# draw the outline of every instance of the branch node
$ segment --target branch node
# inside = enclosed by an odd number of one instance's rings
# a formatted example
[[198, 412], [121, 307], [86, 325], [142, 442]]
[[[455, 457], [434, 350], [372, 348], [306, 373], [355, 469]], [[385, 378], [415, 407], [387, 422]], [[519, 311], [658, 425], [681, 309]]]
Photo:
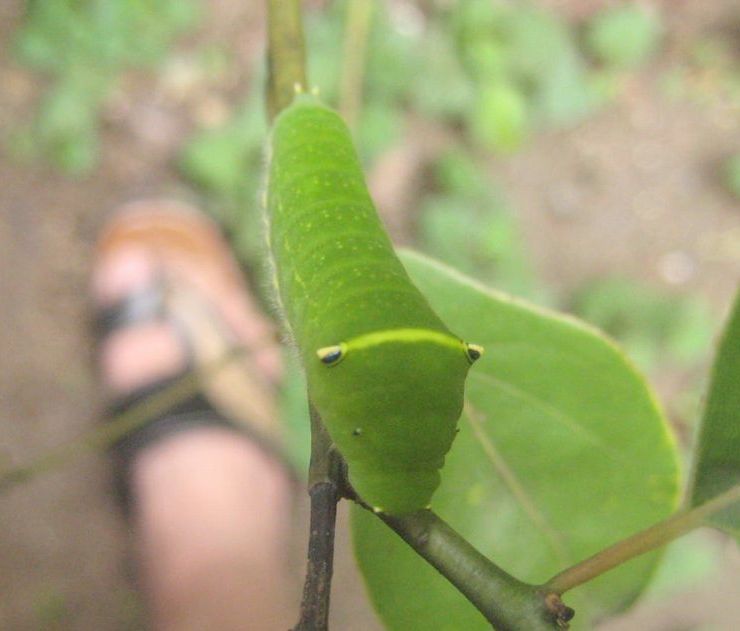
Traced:
[[560, 629], [569, 629], [569, 623], [575, 615], [575, 610], [564, 604], [559, 593], [550, 592], [544, 595], [544, 603], [548, 614]]

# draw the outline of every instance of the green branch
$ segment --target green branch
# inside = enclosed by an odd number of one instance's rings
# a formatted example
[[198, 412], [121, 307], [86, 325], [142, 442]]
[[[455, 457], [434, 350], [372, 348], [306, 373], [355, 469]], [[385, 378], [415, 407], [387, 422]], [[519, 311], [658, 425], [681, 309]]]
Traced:
[[269, 118], [273, 119], [278, 113], [292, 102], [296, 91], [296, 86], [307, 88], [304, 40], [299, 0], [267, 0], [268, 22], [268, 78], [267, 103]]
[[558, 596], [534, 586], [521, 582], [497, 566], [479, 552], [466, 540], [430, 510], [422, 510], [402, 516], [392, 516], [381, 513], [376, 514], [419, 554], [455, 586], [484, 616], [499, 631], [544, 631], [561, 628], [567, 628], [567, 624], [574, 614], [573, 610], [563, 605]]
[[736, 485], [713, 499], [695, 508], [679, 512], [668, 518], [613, 545], [585, 560], [561, 572], [549, 580], [543, 587], [547, 590], [560, 595], [636, 557], [660, 547], [698, 527], [704, 525], [708, 517], [732, 505], [740, 500], [740, 485]]

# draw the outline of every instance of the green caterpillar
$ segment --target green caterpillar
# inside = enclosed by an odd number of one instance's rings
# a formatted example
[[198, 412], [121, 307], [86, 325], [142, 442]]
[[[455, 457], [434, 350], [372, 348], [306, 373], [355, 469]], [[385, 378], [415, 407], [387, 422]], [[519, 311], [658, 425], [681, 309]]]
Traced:
[[309, 94], [300, 94], [275, 120], [270, 140], [266, 207], [279, 301], [298, 347], [307, 377], [309, 396], [348, 466], [350, 481], [362, 499], [379, 511], [398, 514], [426, 507], [440, 480], [439, 471], [453, 440], [463, 403], [464, 383], [469, 367], [483, 353], [479, 346], [464, 343], [447, 329], [409, 278], [393, 248], [369, 196], [348, 129], [338, 115]]

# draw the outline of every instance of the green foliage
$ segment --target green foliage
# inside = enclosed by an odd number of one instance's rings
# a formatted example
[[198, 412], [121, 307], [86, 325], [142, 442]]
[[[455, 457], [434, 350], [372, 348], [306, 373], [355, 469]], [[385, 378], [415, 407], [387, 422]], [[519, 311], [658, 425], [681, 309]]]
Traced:
[[606, 9], [594, 18], [588, 26], [586, 34], [586, 42], [590, 52], [602, 63], [613, 68], [624, 69], [633, 68], [645, 62], [656, 50], [660, 41], [662, 29], [656, 13], [642, 5], [630, 2]]
[[473, 138], [484, 146], [496, 151], [512, 151], [519, 147], [532, 129], [539, 126], [569, 124], [583, 117], [600, 101], [600, 94], [577, 49], [575, 34], [569, 26], [550, 12], [529, 7], [485, 0], [474, 0], [461, 4], [450, 17], [462, 64], [475, 86], [475, 101], [470, 110], [470, 131]]
[[365, 161], [370, 161], [379, 156], [390, 147], [397, 143], [403, 135], [403, 120], [398, 110], [379, 101], [371, 101], [363, 106], [360, 117], [360, 122], [354, 134], [357, 139], [357, 147]]
[[428, 117], [438, 120], [463, 120], [474, 105], [475, 99], [475, 86], [466, 73], [455, 42], [445, 24], [432, 21], [418, 45], [423, 62], [412, 79], [410, 99], [412, 110]]
[[280, 417], [286, 426], [286, 449], [288, 457], [299, 475], [305, 475], [309, 470], [311, 437], [310, 432], [310, 422], [306, 397], [306, 381], [295, 353], [287, 350], [283, 355], [284, 373], [284, 378], [282, 382], [279, 401]]
[[736, 198], [740, 199], [740, 153], [728, 159], [724, 166], [724, 183], [727, 190]]
[[[677, 503], [678, 475], [675, 443], [646, 384], [616, 347], [593, 330], [573, 320], [526, 305], [490, 291], [447, 268], [409, 252], [402, 257], [413, 279], [443, 318], [464, 338], [480, 340], [488, 352], [470, 374], [466, 396], [469, 406], [443, 472], [442, 485], [432, 500], [432, 508], [477, 548], [523, 581], [540, 583], [559, 570], [668, 515]], [[358, 509], [352, 517], [356, 553], [375, 606], [390, 629], [474, 630], [490, 628], [463, 597], [372, 515]], [[617, 611], [632, 601], [645, 586], [658, 558], [655, 553], [639, 558], [569, 593], [567, 601], [579, 611], [573, 628], [591, 628], [592, 618]]]
[[503, 82], [496, 82], [483, 87], [472, 114], [470, 123], [473, 136], [486, 146], [502, 153], [513, 152], [519, 148], [527, 135], [529, 122], [527, 114], [527, 104], [523, 95], [517, 90]]
[[[739, 291], [718, 347], [698, 436], [692, 478], [687, 496], [689, 506], [697, 506], [740, 483], [740, 295]], [[740, 536], [740, 502], [710, 519], [710, 524]]]
[[[242, 261], [249, 265], [257, 265], [264, 255], [264, 240], [258, 197], [261, 181], [261, 164], [263, 160], [263, 146], [267, 128], [262, 102], [263, 73], [258, 73], [253, 83], [255, 87], [237, 113], [222, 125], [197, 131], [185, 144], [178, 161], [181, 171], [206, 197], [210, 210], [232, 233], [235, 247]], [[389, 20], [387, 13], [377, 8], [373, 24], [366, 73], [366, 94], [356, 131], [360, 153], [368, 161], [399, 140], [402, 134], [401, 102], [407, 94], [413, 76], [416, 58], [412, 38], [401, 33]], [[318, 88], [323, 100], [336, 103], [339, 96], [339, 82], [342, 70], [340, 51], [343, 45], [343, 34], [346, 3], [337, 2], [324, 12], [306, 11], [309, 71], [312, 86]], [[264, 60], [259, 60], [258, 67], [264, 66]]]
[[444, 153], [434, 165], [432, 186], [435, 191], [424, 199], [421, 211], [419, 245], [425, 252], [470, 275], [517, 295], [538, 299], [542, 299], [542, 292], [528, 263], [515, 219], [503, 196], [477, 162], [460, 147]]
[[575, 314], [602, 329], [619, 341], [626, 349], [629, 355], [645, 370], [651, 370], [667, 364], [690, 366], [704, 358], [710, 343], [714, 323], [706, 305], [698, 299], [668, 294], [628, 279], [612, 278], [598, 281], [586, 286], [576, 293], [572, 299], [571, 308]]
[[56, 0], [52, 2], [40, 0], [28, 3], [24, 25], [18, 34], [15, 45], [19, 60], [24, 64], [45, 74], [51, 79], [51, 86], [44, 96], [34, 125], [25, 131], [26, 138], [20, 140], [25, 145], [39, 151], [59, 167], [72, 174], [84, 173], [94, 165], [97, 156], [99, 112], [107, 96], [114, 87], [121, 73], [128, 68], [153, 65], [163, 57], [175, 37], [194, 23], [198, 5], [192, 0], [154, 0], [144, 3], [137, 0], [92, 0], [84, 3], [74, 0]]
[[230, 119], [218, 127], [198, 131], [186, 142], [179, 159], [179, 166], [183, 174], [208, 197], [210, 210], [233, 235], [232, 243], [240, 259], [247, 264], [255, 264], [264, 253], [264, 242], [260, 210], [257, 193], [260, 187], [264, 137], [267, 129], [261, 105], [261, 93], [256, 91]]
[[[382, 108], [396, 116], [410, 102], [414, 111], [465, 125], [474, 141], [494, 151], [512, 151], [519, 148], [534, 127], [569, 124], [580, 119], [604, 99], [603, 83], [590, 74], [578, 50], [575, 31], [552, 12], [487, 0], [468, 0], [451, 10], [441, 10], [431, 15], [423, 31], [399, 24], [381, 6], [376, 10], [370, 37], [364, 83], [365, 107], [368, 112]], [[342, 67], [343, 25], [346, 3], [337, 2], [328, 11], [308, 14], [309, 74], [326, 101], [336, 104]], [[378, 155], [362, 145], [374, 136], [369, 133], [360, 139], [363, 157]], [[400, 137], [389, 133], [385, 145], [378, 143], [377, 152]], [[400, 124], [386, 124], [385, 129], [400, 130]], [[361, 118], [356, 127], [361, 134], [365, 123]]]
[[667, 546], [656, 573], [642, 599], [647, 602], [658, 602], [674, 596], [677, 592], [690, 589], [708, 579], [722, 566], [722, 543], [715, 538], [712, 533], [705, 530], [696, 530], [676, 540]]
[[[417, 37], [401, 31], [391, 19], [384, 5], [379, 4], [374, 8], [372, 22], [367, 44], [367, 54], [363, 77], [363, 103], [355, 129], [361, 154], [364, 160], [371, 160], [400, 139], [402, 131], [401, 115], [402, 105], [407, 98], [421, 65]], [[322, 99], [329, 104], [338, 104], [340, 82], [344, 69], [343, 64], [346, 54], [340, 54], [345, 44], [345, 22], [348, 2], [335, 2], [327, 10], [306, 13], [306, 23], [309, 67], [308, 72], [312, 86], [318, 87]]]
[[[356, 129], [361, 153], [368, 161], [402, 138], [404, 108], [465, 125], [472, 140], [495, 151], [514, 151], [536, 127], [566, 124], [579, 119], [609, 96], [604, 79], [589, 72], [577, 48], [574, 30], [552, 12], [498, 1], [469, 0], [450, 10], [438, 10], [427, 16], [398, 17], [379, 4], [374, 11], [364, 75], [364, 99]], [[85, 1], [30, 2], [25, 22], [15, 44], [21, 62], [51, 77], [51, 87], [43, 98], [34, 124], [16, 133], [10, 140], [17, 153], [43, 154], [69, 173], [84, 173], [94, 166], [98, 152], [99, 112], [125, 69], [153, 65], [163, 58], [175, 37], [194, 24], [200, 4], [195, 0], [155, 0], [145, 3], [134, 0], [97, 0]], [[342, 67], [347, 2], [339, 1], [322, 11], [307, 11], [310, 76], [326, 101], [336, 104]]]

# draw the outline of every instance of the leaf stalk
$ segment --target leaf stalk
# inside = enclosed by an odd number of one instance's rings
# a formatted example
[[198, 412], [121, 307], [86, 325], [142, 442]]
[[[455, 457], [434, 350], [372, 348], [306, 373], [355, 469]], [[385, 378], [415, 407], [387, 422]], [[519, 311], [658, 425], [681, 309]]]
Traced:
[[634, 558], [663, 546], [677, 538], [700, 526], [704, 525], [709, 517], [727, 508], [740, 500], [740, 485], [735, 485], [706, 503], [691, 509], [681, 511], [662, 521], [625, 539], [566, 569], [553, 577], [542, 588], [560, 595]]

